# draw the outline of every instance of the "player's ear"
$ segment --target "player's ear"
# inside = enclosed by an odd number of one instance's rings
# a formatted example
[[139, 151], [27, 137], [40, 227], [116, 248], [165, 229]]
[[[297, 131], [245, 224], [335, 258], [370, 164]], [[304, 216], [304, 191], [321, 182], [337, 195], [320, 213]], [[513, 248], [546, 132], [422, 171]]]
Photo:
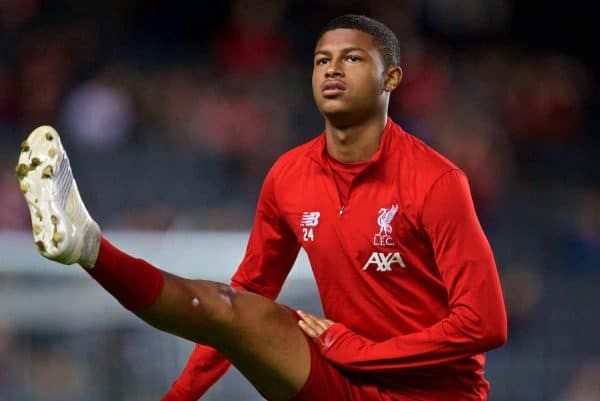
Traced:
[[403, 70], [398, 66], [393, 67], [388, 67], [384, 73], [384, 91], [389, 92], [393, 92], [400, 83], [402, 79], [403, 75]]

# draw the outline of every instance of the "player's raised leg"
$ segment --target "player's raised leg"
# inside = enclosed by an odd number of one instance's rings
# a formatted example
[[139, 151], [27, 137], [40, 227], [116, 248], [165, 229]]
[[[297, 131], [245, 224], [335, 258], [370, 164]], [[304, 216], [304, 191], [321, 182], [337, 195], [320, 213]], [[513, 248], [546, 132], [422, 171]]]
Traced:
[[262, 296], [248, 292], [237, 291], [224, 284], [199, 280], [192, 281], [166, 274], [163, 290], [157, 302], [138, 315], [151, 325], [195, 342], [212, 346], [224, 354], [257, 389], [270, 400], [287, 400], [301, 389], [308, 377], [310, 370], [310, 352], [307, 339], [298, 327], [297, 321], [287, 309]]
[[224, 284], [200, 280], [188, 280], [160, 271], [143, 260], [134, 258], [116, 249], [102, 237], [98, 226], [89, 214], [80, 198], [67, 157], [56, 131], [52, 127], [44, 126], [33, 131], [23, 144], [17, 168], [17, 175], [31, 213], [34, 240], [41, 254], [47, 258], [65, 264], [78, 263], [123, 305], [153, 326], [187, 339], [214, 347], [226, 356], [250, 381], [262, 394], [271, 400], [286, 400], [298, 391], [307, 380], [310, 369], [310, 353], [307, 339], [297, 326], [297, 321], [287, 309], [259, 295], [235, 290]]

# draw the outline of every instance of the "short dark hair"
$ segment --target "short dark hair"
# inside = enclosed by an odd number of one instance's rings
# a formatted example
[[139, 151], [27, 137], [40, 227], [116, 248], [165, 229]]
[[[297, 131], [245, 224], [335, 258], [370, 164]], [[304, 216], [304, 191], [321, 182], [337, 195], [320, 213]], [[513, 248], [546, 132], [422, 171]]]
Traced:
[[384, 24], [372, 18], [363, 15], [347, 14], [335, 18], [328, 22], [319, 34], [319, 39], [327, 32], [338, 29], [352, 29], [361, 31], [371, 35], [373, 38], [374, 42], [382, 56], [386, 67], [394, 66], [395, 67], [400, 65], [400, 52], [398, 39], [391, 29]]

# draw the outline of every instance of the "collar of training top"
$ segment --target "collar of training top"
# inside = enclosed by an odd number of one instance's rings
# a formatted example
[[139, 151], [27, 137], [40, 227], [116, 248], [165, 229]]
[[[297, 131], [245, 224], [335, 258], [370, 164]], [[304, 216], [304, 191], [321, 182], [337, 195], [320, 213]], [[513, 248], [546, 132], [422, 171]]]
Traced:
[[[378, 149], [371, 159], [369, 166], [364, 170], [369, 170], [373, 167], [378, 166], [391, 157], [394, 137], [397, 136], [397, 130], [398, 126], [388, 117], [386, 125], [382, 133], [380, 145]], [[307, 156], [314, 160], [325, 170], [329, 170], [328, 155], [327, 155], [325, 131], [323, 131], [316, 139], [313, 146], [310, 147], [307, 153]]]

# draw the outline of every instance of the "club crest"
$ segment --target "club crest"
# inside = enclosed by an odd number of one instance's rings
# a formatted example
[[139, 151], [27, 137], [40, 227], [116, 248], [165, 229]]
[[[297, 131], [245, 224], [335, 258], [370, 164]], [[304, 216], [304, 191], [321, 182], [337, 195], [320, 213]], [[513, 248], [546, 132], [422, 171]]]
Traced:
[[380, 228], [378, 233], [374, 235], [373, 245], [380, 246], [394, 246], [395, 244], [392, 235], [392, 228], [391, 224], [398, 210], [398, 205], [394, 204], [388, 208], [380, 208], [378, 213], [377, 222]]

